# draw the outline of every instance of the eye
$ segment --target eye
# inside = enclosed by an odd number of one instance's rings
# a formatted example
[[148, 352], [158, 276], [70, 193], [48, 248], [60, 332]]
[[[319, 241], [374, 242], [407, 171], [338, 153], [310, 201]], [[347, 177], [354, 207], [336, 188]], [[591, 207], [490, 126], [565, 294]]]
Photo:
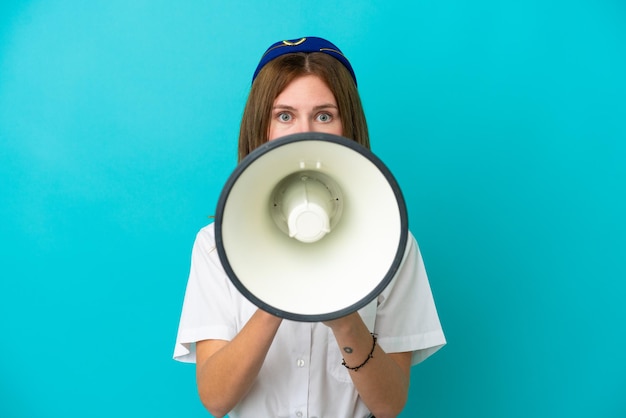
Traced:
[[327, 113], [321, 113], [319, 114], [318, 114], [316, 119], [320, 122], [324, 123], [328, 123], [332, 121], [333, 120], [333, 116], [331, 114]]
[[292, 115], [286, 112], [280, 112], [279, 114], [278, 112], [277, 119], [281, 122], [290, 122], [292, 119]]

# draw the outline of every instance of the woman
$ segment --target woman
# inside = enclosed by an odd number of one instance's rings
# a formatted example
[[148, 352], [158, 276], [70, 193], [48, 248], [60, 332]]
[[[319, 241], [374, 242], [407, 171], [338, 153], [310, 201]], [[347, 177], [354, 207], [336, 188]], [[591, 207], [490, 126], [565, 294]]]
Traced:
[[[369, 305], [345, 317], [322, 323], [296, 322], [276, 317], [256, 307], [240, 294], [226, 276], [215, 249], [213, 224], [199, 231], [193, 250], [191, 270], [181, 317], [174, 356], [177, 360], [196, 363], [197, 383], [201, 401], [213, 416], [250, 417], [390, 417], [398, 415], [406, 404], [411, 367], [438, 350], [445, 342], [417, 243], [410, 234], [404, 259], [395, 277], [383, 292]], [[286, 135], [301, 132], [324, 132], [350, 138], [369, 148], [368, 132], [353, 69], [339, 49], [327, 40], [310, 37], [274, 43], [264, 54], [254, 74], [252, 87], [241, 123], [239, 146], [239, 160], [261, 144]]]

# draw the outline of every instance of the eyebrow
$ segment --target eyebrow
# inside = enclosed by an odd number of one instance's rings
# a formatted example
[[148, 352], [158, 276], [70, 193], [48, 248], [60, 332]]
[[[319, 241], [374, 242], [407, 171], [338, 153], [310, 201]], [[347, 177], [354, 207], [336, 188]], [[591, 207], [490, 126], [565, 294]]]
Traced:
[[[332, 108], [333, 109], [339, 109], [336, 105], [329, 103], [325, 104], [322, 104], [314, 107], [313, 110], [315, 111]], [[272, 109], [295, 110], [294, 111], [297, 109], [292, 106], [288, 105], [287, 105], [278, 104], [272, 107]]]

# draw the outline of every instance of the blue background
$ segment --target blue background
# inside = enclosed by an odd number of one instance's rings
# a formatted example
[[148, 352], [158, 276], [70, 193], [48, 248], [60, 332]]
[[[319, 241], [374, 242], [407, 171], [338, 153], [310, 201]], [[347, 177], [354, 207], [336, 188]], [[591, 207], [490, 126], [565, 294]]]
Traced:
[[449, 345], [412, 371], [412, 387], [404, 417], [626, 417], [626, 305], [626, 198], [626, 4], [619, 0], [521, 1], [269, 1], [8, 1], [0, 4], [0, 416], [5, 418], [40, 417], [207, 417], [195, 393], [194, 368], [171, 360], [194, 235], [213, 212], [220, 189], [235, 165], [238, 124], [254, 68], [263, 50], [275, 40], [311, 35], [325, 36], [340, 45], [355, 66], [376, 152], [397, 176], [408, 202], [411, 228], [420, 242]]

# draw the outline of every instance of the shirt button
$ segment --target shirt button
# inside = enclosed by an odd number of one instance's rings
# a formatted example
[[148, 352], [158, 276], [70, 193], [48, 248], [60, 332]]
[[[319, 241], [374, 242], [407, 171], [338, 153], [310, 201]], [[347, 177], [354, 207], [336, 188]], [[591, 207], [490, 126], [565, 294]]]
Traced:
[[299, 418], [303, 416], [303, 413], [301, 411], [297, 411], [296, 414], [297, 417]]
[[[304, 367], [305, 363], [306, 362], [302, 359], [298, 359], [297, 362], [297, 366], [300, 368]], [[298, 413], [302, 414], [301, 412]], [[297, 415], [300, 416], [302, 415]]]

